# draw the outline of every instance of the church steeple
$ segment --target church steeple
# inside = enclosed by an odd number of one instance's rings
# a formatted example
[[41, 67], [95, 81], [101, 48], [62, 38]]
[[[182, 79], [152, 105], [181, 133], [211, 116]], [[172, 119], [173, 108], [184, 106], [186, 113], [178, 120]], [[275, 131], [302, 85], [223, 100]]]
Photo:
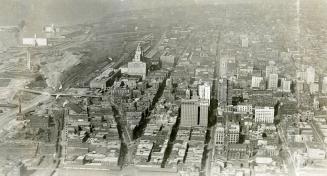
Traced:
[[140, 62], [141, 60], [142, 52], [141, 48], [140, 43], [139, 43], [136, 50], [134, 58], [135, 63], [136, 62]]

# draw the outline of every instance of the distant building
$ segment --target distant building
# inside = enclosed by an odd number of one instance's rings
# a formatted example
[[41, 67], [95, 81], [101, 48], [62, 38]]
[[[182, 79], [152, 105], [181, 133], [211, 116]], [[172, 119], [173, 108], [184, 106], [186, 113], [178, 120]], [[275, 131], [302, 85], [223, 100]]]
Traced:
[[47, 33], [55, 33], [60, 31], [60, 29], [53, 24], [49, 25], [47, 25], [43, 27], [43, 31]]
[[270, 74], [268, 80], [268, 89], [276, 89], [278, 86], [278, 74]]
[[296, 90], [300, 93], [302, 93], [304, 90], [304, 81], [298, 80], [296, 83]]
[[203, 83], [205, 84], [199, 85], [198, 90], [198, 94], [201, 100], [202, 99], [209, 100], [209, 104], [210, 103], [211, 93], [211, 88], [209, 84], [207, 83]]
[[207, 126], [208, 120], [208, 115], [209, 101], [207, 100], [195, 99], [192, 99], [188, 100], [182, 100], [181, 105], [181, 126], [189, 127], [198, 126]]
[[50, 117], [48, 116], [42, 116], [36, 115], [32, 115], [30, 118], [30, 126], [33, 128], [35, 128], [48, 129], [50, 125]]
[[325, 94], [327, 94], [327, 76], [323, 77], [322, 83], [322, 87], [321, 92]]
[[167, 68], [172, 67], [175, 63], [175, 56], [173, 55], [171, 55], [166, 52], [164, 54], [160, 56], [160, 60], [163, 68]]
[[236, 69], [235, 56], [225, 55], [227, 56], [222, 56], [222, 58], [220, 60], [220, 70], [219, 68], [220, 76], [222, 77], [226, 77], [233, 76], [235, 72], [236, 74]]
[[254, 88], [259, 88], [260, 86], [261, 81], [263, 81], [263, 77], [252, 76], [252, 80], [251, 87]]
[[191, 90], [190, 89], [186, 89], [185, 95], [185, 99], [191, 99]]
[[262, 123], [273, 123], [274, 119], [274, 108], [272, 107], [255, 107], [255, 122]]
[[306, 142], [306, 147], [308, 155], [309, 158], [312, 159], [316, 159], [321, 160], [325, 159], [326, 155], [326, 152], [322, 146], [318, 143], [308, 142], [307, 144]]
[[319, 90], [319, 84], [315, 83], [310, 83], [309, 87], [311, 95], [312, 94], [317, 93]]
[[306, 82], [307, 84], [314, 83], [315, 79], [315, 68], [311, 66], [307, 68], [306, 73]]
[[236, 112], [243, 113], [247, 113], [252, 114], [253, 109], [251, 104], [238, 104], [236, 107]]
[[247, 35], [242, 35], [240, 36], [241, 44], [242, 48], [247, 48], [249, 44], [249, 40]]
[[[229, 144], [228, 153], [228, 159], [234, 160], [245, 159], [247, 150], [247, 145], [245, 144], [231, 144], [230, 146]], [[235, 174], [238, 175], [244, 175], [242, 174]]]
[[97, 77], [90, 81], [90, 88], [102, 89], [106, 89], [106, 88], [111, 86], [114, 83], [115, 79], [121, 75], [121, 73], [120, 69], [116, 70], [115, 71], [112, 67], [111, 69], [111, 64], [107, 66], [101, 74], [102, 75], [97, 76]]
[[290, 90], [291, 86], [291, 81], [284, 79], [282, 79], [281, 82], [281, 90], [284, 92], [291, 92], [291, 88]]
[[278, 73], [278, 69], [275, 65], [271, 64], [270, 63], [267, 67], [266, 65], [266, 76], [268, 79], [270, 75], [273, 74], [277, 74]]
[[145, 79], [147, 71], [146, 65], [147, 64], [141, 61], [142, 53], [142, 52], [141, 48], [140, 43], [137, 47], [133, 61], [129, 62], [128, 65], [128, 74], [131, 75], [141, 76], [143, 80], [144, 79]]
[[48, 45], [48, 41], [47, 38], [37, 38], [36, 34], [35, 33], [34, 38], [23, 38], [22, 40], [22, 44], [28, 46], [32, 46], [36, 47], [41, 46], [46, 46]]
[[27, 174], [27, 169], [25, 165], [21, 162], [17, 162], [19, 163], [16, 163], [6, 175], [9, 176], [23, 176]]

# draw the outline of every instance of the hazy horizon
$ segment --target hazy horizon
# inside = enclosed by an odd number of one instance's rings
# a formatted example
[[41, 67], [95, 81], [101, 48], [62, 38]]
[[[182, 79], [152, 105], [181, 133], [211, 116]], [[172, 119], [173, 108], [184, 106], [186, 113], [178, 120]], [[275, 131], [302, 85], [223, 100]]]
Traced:
[[[160, 7], [175, 6], [212, 2], [213, 0], [181, 0], [177, 1], [173, 0], [164, 0], [166, 1], [158, 0], [91, 0], [93, 1], [85, 0], [34, 0], [0, 0], [1, 5], [0, 8], [0, 25], [4, 26], [9, 25], [16, 25], [23, 20], [26, 22], [25, 30], [34, 31], [38, 31], [43, 25], [55, 23], [60, 25], [71, 24], [77, 24], [92, 20], [98, 19], [108, 14], [117, 12], [118, 11], [124, 11], [156, 8]], [[232, 0], [227, 3], [235, 1], [248, 2], [257, 1], [255, 0]], [[217, 4], [223, 2], [222, 0], [214, 0]]]

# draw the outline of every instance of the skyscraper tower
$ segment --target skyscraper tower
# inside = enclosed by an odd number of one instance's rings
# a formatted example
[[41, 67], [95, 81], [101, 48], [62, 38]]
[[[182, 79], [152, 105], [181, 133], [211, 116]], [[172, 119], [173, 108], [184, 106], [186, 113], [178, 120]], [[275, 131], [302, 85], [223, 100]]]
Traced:
[[209, 100], [209, 104], [210, 103], [211, 93], [211, 88], [210, 86], [207, 82], [201, 85], [199, 85], [198, 90], [198, 92], [200, 99]]
[[268, 78], [268, 89], [277, 89], [278, 85], [278, 74], [270, 74]]
[[179, 125], [186, 127], [203, 126], [207, 126], [208, 120], [208, 116], [209, 104], [208, 100], [194, 99], [184, 99], [186, 100], [182, 100], [181, 107], [181, 124]]
[[307, 84], [314, 83], [315, 79], [315, 68], [311, 66], [307, 68], [306, 73], [306, 80]]
[[142, 55], [142, 50], [140, 45], [139, 43], [136, 49], [134, 57], [132, 61], [128, 63], [128, 73], [129, 75], [140, 76], [143, 78], [141, 79], [145, 79], [147, 70], [146, 69], [146, 63], [145, 63], [141, 61]]
[[325, 76], [324, 78], [323, 76], [322, 85], [322, 91], [321, 89], [322, 93], [327, 94], [327, 76]]
[[133, 59], [134, 62], [141, 62], [142, 52], [140, 44], [139, 43], [135, 52], [135, 55]]

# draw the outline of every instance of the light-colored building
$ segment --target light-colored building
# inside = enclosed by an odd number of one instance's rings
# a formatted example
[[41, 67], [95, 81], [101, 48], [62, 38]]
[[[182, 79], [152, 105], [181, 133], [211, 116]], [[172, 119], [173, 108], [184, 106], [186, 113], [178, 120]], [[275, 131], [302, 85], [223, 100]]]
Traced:
[[247, 35], [242, 35], [240, 36], [241, 44], [242, 48], [247, 48], [249, 45], [249, 40]]
[[297, 70], [296, 75], [297, 80], [305, 81], [306, 79], [306, 72], [304, 71], [298, 71]]
[[327, 94], [327, 76], [325, 76], [324, 78], [323, 76], [322, 85], [322, 91], [321, 89], [322, 93]]
[[232, 125], [231, 123], [228, 129], [228, 133], [229, 143], [237, 143], [239, 140], [240, 127], [239, 124], [233, 123]]
[[263, 77], [252, 76], [252, 80], [251, 87], [254, 88], [259, 88], [260, 86], [261, 81], [263, 81]]
[[208, 114], [209, 102], [208, 100], [198, 99], [192, 99], [188, 100], [182, 100], [181, 105], [181, 126], [189, 127], [198, 126], [207, 126], [208, 120]]
[[262, 123], [273, 123], [274, 119], [274, 108], [272, 107], [255, 107], [255, 122]]
[[266, 67], [266, 76], [268, 79], [270, 75], [273, 74], [277, 74], [278, 72], [278, 68], [272, 63], [271, 63], [267, 66]]
[[208, 83], [204, 83], [204, 84], [198, 86], [198, 94], [201, 100], [202, 99], [209, 100], [209, 104], [210, 103], [211, 93], [211, 88], [209, 84]]
[[306, 148], [308, 155], [309, 158], [312, 159], [318, 159], [322, 160], [325, 159], [326, 155], [326, 151], [324, 150], [323, 146], [322, 146], [318, 143], [309, 142], [307, 143], [306, 144]]
[[296, 90], [300, 93], [302, 93], [304, 89], [304, 83], [306, 82], [299, 80], [296, 82]]
[[237, 124], [236, 123], [228, 124], [228, 128], [226, 129], [224, 125], [222, 123], [218, 123], [216, 129], [215, 141], [216, 145], [221, 145], [225, 144], [225, 142], [232, 144], [238, 143], [239, 140], [240, 126]]
[[103, 72], [103, 73], [92, 80], [90, 82], [90, 88], [92, 88], [105, 89], [107, 86], [107, 82], [110, 77], [114, 72], [112, 68], [108, 68], [108, 69]]
[[269, 75], [268, 84], [268, 89], [276, 89], [278, 86], [278, 74], [271, 74]]
[[120, 69], [113, 69], [111, 63], [104, 68], [102, 73], [98, 76], [91, 80], [89, 84], [90, 84], [90, 88], [99, 89], [105, 89], [109, 87], [114, 83], [115, 79], [117, 76], [121, 75], [121, 73]]
[[220, 145], [224, 144], [225, 140], [225, 129], [223, 125], [221, 124], [223, 123], [218, 123], [216, 128], [216, 132], [215, 135], [216, 133], [215, 141], [216, 145]]
[[309, 84], [314, 83], [315, 79], [315, 68], [311, 66], [307, 68], [306, 73], [306, 83]]
[[32, 46], [36, 47], [41, 46], [46, 46], [48, 45], [48, 41], [47, 38], [40, 38], [36, 36], [36, 35], [35, 33], [34, 38], [33, 37], [29, 38], [23, 38], [22, 40], [22, 44], [28, 46]]
[[312, 94], [317, 93], [319, 90], [319, 84], [315, 83], [310, 83], [309, 87], [311, 95]]
[[53, 24], [49, 25], [47, 25], [43, 27], [43, 31], [47, 33], [53, 33], [60, 32], [60, 28], [57, 27]]
[[172, 67], [174, 65], [175, 61], [175, 56], [173, 55], [171, 55], [165, 52], [164, 54], [160, 56], [160, 60], [163, 68], [170, 67]]
[[236, 112], [244, 113], [248, 113], [252, 114], [253, 108], [251, 104], [240, 104], [236, 106]]
[[291, 81], [284, 79], [282, 79], [281, 82], [281, 90], [284, 92], [291, 92]]
[[140, 43], [137, 47], [133, 61], [129, 62], [128, 65], [128, 74], [130, 75], [141, 76], [143, 80], [144, 79], [145, 79], [147, 71], [146, 65], [147, 64], [141, 61], [142, 53], [142, 52], [141, 48]]
[[221, 57], [220, 62], [220, 67], [219, 72], [221, 77], [227, 77], [232, 74], [234, 73], [231, 73], [231, 69], [235, 64], [235, 56], [227, 55], [225, 55]]

